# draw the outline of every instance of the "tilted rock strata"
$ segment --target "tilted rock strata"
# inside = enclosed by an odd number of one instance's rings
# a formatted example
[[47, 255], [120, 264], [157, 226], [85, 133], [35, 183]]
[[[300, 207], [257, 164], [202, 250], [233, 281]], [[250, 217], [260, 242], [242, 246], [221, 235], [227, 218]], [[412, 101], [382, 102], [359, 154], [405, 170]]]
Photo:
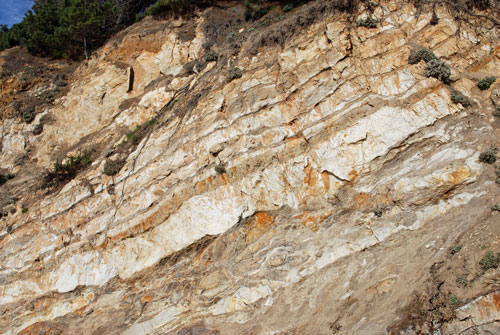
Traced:
[[[350, 27], [343, 14], [314, 25], [281, 48], [265, 48], [256, 56], [240, 56], [236, 61], [244, 76], [227, 84], [225, 74], [209, 63], [199, 74], [180, 75], [185, 64], [202, 56], [203, 18], [198, 19], [194, 40], [186, 42], [177, 37], [178, 22], [166, 26], [164, 36], [153, 31], [149, 50], [133, 49], [138, 40], [139, 24], [116, 46], [108, 45], [78, 71], [69, 93], [49, 112], [55, 119], [33, 143], [39, 163], [50, 165], [50, 153], [58, 147], [72, 147], [86, 135], [93, 144], [109, 145], [109, 140], [124, 141], [117, 134], [160, 114], [157, 126], [137, 146], [118, 175], [109, 178], [102, 173], [104, 158], [93, 162], [91, 167], [56, 193], [34, 204], [26, 214], [19, 213], [2, 224], [0, 301], [3, 311], [0, 329], [3, 334], [34, 333], [41, 326], [78, 334], [161, 334], [196, 328], [227, 334], [284, 332], [323, 333], [339, 324], [345, 333], [370, 334], [383, 333], [417, 280], [424, 281], [429, 260], [443, 252], [465, 228], [490, 210], [484, 204], [470, 211], [471, 203], [486, 204], [494, 182], [482, 177], [483, 166], [478, 162], [479, 152], [491, 145], [493, 130], [484, 116], [464, 110], [450, 100], [449, 88], [436, 79], [423, 77], [424, 63], [408, 66], [407, 59], [414, 42], [432, 49], [459, 74], [471, 72], [470, 66], [480, 61], [479, 71], [500, 76], [500, 49], [495, 29], [481, 33], [457, 24], [443, 9], [438, 26], [429, 25], [431, 14], [417, 16], [414, 6], [393, 0], [378, 7], [375, 14], [384, 18], [377, 29]], [[192, 109], [181, 112], [157, 113], [183, 89], [189, 97], [205, 91]], [[483, 94], [479, 107], [488, 100], [485, 92], [479, 93], [465, 74], [454, 83], [467, 96]], [[156, 89], [146, 89], [147, 84], [169, 74], [174, 79]], [[127, 94], [129, 65], [136, 71], [134, 90]], [[14, 151], [23, 150], [12, 145], [1, 154], [7, 168]], [[21, 131], [11, 126], [5, 138], [12, 141]], [[226, 173], [218, 174], [213, 167], [224, 162]], [[126, 109], [122, 102], [136, 98]], [[380, 209], [382, 218], [373, 214]]]

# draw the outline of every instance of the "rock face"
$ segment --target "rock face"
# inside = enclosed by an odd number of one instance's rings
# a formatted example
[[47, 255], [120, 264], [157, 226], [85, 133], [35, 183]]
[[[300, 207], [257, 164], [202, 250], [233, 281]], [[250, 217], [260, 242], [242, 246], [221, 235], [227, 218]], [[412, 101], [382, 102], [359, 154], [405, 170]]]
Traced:
[[[12, 117], [3, 122], [1, 168], [14, 171], [18, 176], [3, 187], [18, 194], [17, 211], [0, 220], [0, 334], [356, 334], [411, 333], [418, 325], [390, 328], [405, 316], [404, 307], [411, 302], [412, 291], [421, 291], [431, 277], [432, 265], [447, 256], [456, 240], [479, 222], [500, 223], [500, 214], [489, 209], [500, 200], [493, 167], [479, 162], [479, 153], [498, 143], [499, 121], [492, 116], [494, 106], [489, 98], [498, 86], [482, 92], [475, 85], [485, 75], [500, 76], [499, 30], [485, 18], [470, 18], [473, 24], [456, 21], [450, 9], [437, 6], [439, 24], [431, 25], [432, 12], [420, 12], [406, 1], [388, 0], [369, 8], [359, 7], [359, 17], [373, 15], [380, 20], [377, 28], [358, 27], [345, 12], [326, 14], [282, 44], [263, 46], [255, 56], [244, 48], [233, 54], [210, 42], [210, 19], [224, 11], [229, 19], [242, 16], [242, 6], [209, 9], [190, 20], [156, 21], [149, 18], [116, 37], [71, 75], [68, 93], [27, 125]], [[29, 158], [40, 169], [51, 167], [57, 157], [90, 147], [93, 151], [92, 164], [59, 188], [19, 193], [24, 184], [36, 182], [14, 159], [25, 152], [30, 147]], [[452, 84], [425, 77], [425, 63], [408, 65], [408, 54], [418, 45], [429, 48], [452, 68]], [[260, 39], [273, 25], [255, 30], [242, 21], [230, 21], [243, 29], [227, 38]], [[466, 333], [467, 326], [451, 317], [433, 325], [451, 334]], [[107, 157], [125, 163], [118, 173], [109, 177], [102, 172]], [[308, 4], [276, 24], [287, 24], [322, 4]], [[473, 105], [467, 109], [451, 100], [452, 88], [471, 98]], [[227, 81], [227, 69], [236, 66], [243, 70], [243, 78]], [[202, 61], [208, 46], [220, 53], [217, 62]], [[45, 114], [49, 120], [37, 136], [29, 132]], [[465, 314], [476, 305], [460, 309], [457, 315]], [[419, 325], [421, 333], [434, 331]]]

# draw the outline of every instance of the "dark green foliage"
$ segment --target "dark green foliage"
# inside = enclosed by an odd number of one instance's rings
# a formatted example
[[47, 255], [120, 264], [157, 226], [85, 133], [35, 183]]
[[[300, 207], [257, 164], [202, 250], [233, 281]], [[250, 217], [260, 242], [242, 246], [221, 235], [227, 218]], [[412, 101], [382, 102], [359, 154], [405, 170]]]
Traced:
[[426, 63], [431, 61], [432, 60], [436, 60], [437, 58], [433, 52], [428, 49], [424, 48], [419, 48], [421, 49], [415, 49], [410, 52], [410, 55], [408, 61], [409, 64], [416, 64], [420, 62], [423, 59]]
[[106, 161], [102, 172], [108, 176], [113, 176], [117, 174], [121, 169], [123, 165], [124, 162], [121, 161], [107, 160]]
[[44, 179], [44, 187], [46, 188], [51, 187], [72, 179], [78, 174], [78, 172], [88, 166], [91, 162], [91, 157], [89, 152], [83, 151], [84, 152], [79, 152], [76, 156], [70, 155], [61, 163], [59, 161], [54, 164], [53, 170], [48, 172]]
[[234, 67], [230, 69], [229, 69], [228, 73], [227, 78], [229, 82], [235, 79], [238, 79], [242, 77], [242, 71], [238, 67]]
[[288, 4], [287, 4], [283, 7], [283, 11], [285, 12], [289, 12], [293, 10], [294, 8], [294, 6], [290, 3]]
[[453, 246], [450, 252], [453, 255], [459, 252], [462, 248], [462, 246], [460, 245], [457, 245]]
[[205, 53], [204, 58], [207, 62], [217, 61], [218, 57], [218, 53], [212, 50], [209, 50]]
[[482, 90], [486, 90], [490, 88], [492, 84], [496, 81], [496, 78], [494, 76], [490, 76], [482, 79], [478, 82], [478, 88]]
[[458, 103], [462, 104], [462, 106], [466, 108], [470, 106], [471, 104], [469, 99], [460, 92], [458, 91], [453, 91], [451, 95], [451, 99], [454, 103], [458, 104]]
[[428, 77], [433, 77], [442, 81], [445, 83], [449, 82], [450, 74], [451, 76], [451, 71], [449, 67], [447, 66], [445, 62], [439, 59], [433, 59], [427, 63], [425, 75]]
[[23, 206], [22, 211], [20, 211], [24, 214], [28, 212], [28, 208], [27, 208]]
[[220, 174], [226, 173], [226, 170], [224, 164], [221, 163], [217, 165], [216, 164], [215, 168], [214, 168], [217, 173]]
[[379, 21], [371, 17], [367, 17], [367, 18], [359, 20], [358, 22], [358, 26], [360, 26], [368, 28], [376, 28]]
[[458, 276], [456, 282], [458, 287], [466, 287], [468, 286], [468, 282], [467, 278], [463, 276]]
[[81, 59], [87, 56], [88, 52], [98, 47], [111, 35], [125, 26], [133, 22], [137, 13], [152, 0], [139, 0], [135, 1], [125, 0], [38, 0], [26, 14], [22, 22], [14, 25], [10, 30], [2, 26], [0, 30], [0, 51], [18, 45], [25, 46], [32, 54], [57, 58], [63, 57], [77, 59]]
[[496, 254], [492, 251], [488, 251], [483, 257], [480, 261], [479, 264], [484, 272], [490, 269], [496, 269], [498, 266], [500, 262], [500, 254]]
[[267, 6], [257, 5], [251, 4], [249, 0], [245, 0], [244, 4], [245, 8], [245, 20], [249, 21], [250, 20], [257, 20], [259, 19], [268, 13], [271, 8], [271, 6]]
[[26, 111], [22, 113], [22, 117], [25, 123], [30, 123], [34, 120], [35, 116], [34, 112], [32, 111]]
[[456, 295], [451, 295], [449, 299], [450, 304], [452, 307], [456, 307], [460, 302], [460, 301]]
[[484, 163], [489, 164], [494, 164], [496, 161], [496, 155], [498, 151], [496, 148], [491, 148], [483, 152], [479, 155], [479, 160]]

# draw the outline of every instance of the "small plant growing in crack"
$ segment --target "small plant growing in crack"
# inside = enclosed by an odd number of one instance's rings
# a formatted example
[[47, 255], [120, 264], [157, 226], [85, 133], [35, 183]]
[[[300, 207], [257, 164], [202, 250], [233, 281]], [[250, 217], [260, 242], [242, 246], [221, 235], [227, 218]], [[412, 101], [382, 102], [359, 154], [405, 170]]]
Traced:
[[460, 245], [456, 245], [452, 247], [451, 252], [450, 250], [451, 255], [453, 255], [459, 252], [462, 248], [462, 246]]
[[378, 24], [378, 20], [372, 17], [367, 17], [363, 19], [360, 19], [358, 22], [358, 26], [369, 28], [376, 28]]
[[486, 90], [490, 88], [496, 80], [496, 77], [492, 76], [489, 76], [482, 79], [478, 82], [478, 88], [481, 90]]
[[500, 253], [495, 254], [493, 251], [488, 251], [483, 257], [480, 261], [479, 264], [480, 265], [482, 270], [485, 272], [490, 269], [497, 269], [500, 262]]
[[482, 152], [479, 156], [480, 163], [481, 162], [488, 164], [494, 164], [496, 161], [496, 156], [498, 152], [498, 148], [494, 147]]
[[228, 82], [230, 82], [236, 79], [238, 79], [242, 77], [242, 71], [241, 69], [237, 67], [232, 67], [234, 68], [229, 69], [227, 77]]
[[423, 59], [426, 63], [431, 61], [432, 60], [438, 59], [432, 51], [428, 49], [424, 48], [420, 48], [418, 49], [413, 49], [410, 53], [408, 60], [409, 65], [410, 64], [416, 64], [420, 62]]
[[456, 295], [452, 294], [449, 299], [450, 305], [453, 307], [457, 307], [460, 302], [459, 298]]
[[226, 169], [224, 164], [222, 163], [220, 163], [216, 165], [215, 168], [214, 168], [217, 174], [222, 174], [226, 173]]
[[454, 103], [459, 104], [466, 108], [470, 106], [471, 104], [470, 100], [464, 95], [460, 92], [459, 91], [455, 91], [451, 93], [451, 99]]
[[458, 287], [460, 287], [464, 288], [468, 286], [468, 282], [467, 278], [463, 276], [458, 276], [456, 282]]

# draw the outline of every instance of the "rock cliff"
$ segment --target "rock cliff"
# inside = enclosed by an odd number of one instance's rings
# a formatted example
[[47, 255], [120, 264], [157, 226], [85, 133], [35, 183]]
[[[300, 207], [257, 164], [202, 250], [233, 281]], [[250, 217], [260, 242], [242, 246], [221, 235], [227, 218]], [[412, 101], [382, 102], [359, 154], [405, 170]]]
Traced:
[[[3, 212], [0, 221], [0, 334], [400, 334], [474, 334], [500, 331], [499, 269], [485, 269], [480, 260], [487, 251], [500, 251], [500, 211], [491, 208], [500, 202], [500, 189], [495, 174], [500, 168], [483, 162], [479, 154], [499, 144], [500, 132], [500, 84], [481, 91], [476, 84], [486, 76], [500, 77], [500, 44], [496, 13], [486, 11], [476, 15], [445, 4], [419, 7], [402, 0], [385, 0], [377, 2], [361, 2], [355, 13], [343, 13], [330, 2], [312, 2], [287, 14], [277, 9], [255, 23], [243, 21], [243, 5], [228, 3], [178, 18], [147, 18], [117, 35], [80, 66], [52, 63], [53, 69], [70, 68], [63, 82], [45, 81], [24, 88], [23, 94], [33, 98], [59, 87], [51, 104], [39, 102], [30, 124], [16, 113], [15, 101], [6, 99], [20, 90], [15, 72], [2, 83], [2, 146], [0, 168], [16, 176], [1, 186]], [[409, 54], [422, 46], [430, 50], [452, 69], [449, 83], [425, 75], [427, 63], [408, 64]], [[71, 155], [80, 164], [66, 175], [50, 172], [58, 161], [62, 170], [73, 165], [63, 160]], [[364, 18], [376, 18], [376, 28], [357, 25]], [[20, 49], [3, 52], [4, 66]], [[470, 99], [470, 104], [456, 102], [457, 91]], [[239, 68], [242, 75], [227, 78]]]

